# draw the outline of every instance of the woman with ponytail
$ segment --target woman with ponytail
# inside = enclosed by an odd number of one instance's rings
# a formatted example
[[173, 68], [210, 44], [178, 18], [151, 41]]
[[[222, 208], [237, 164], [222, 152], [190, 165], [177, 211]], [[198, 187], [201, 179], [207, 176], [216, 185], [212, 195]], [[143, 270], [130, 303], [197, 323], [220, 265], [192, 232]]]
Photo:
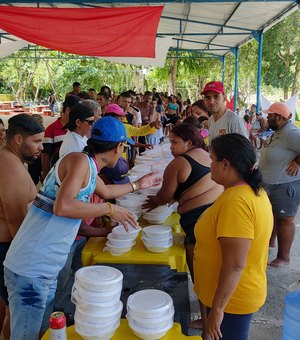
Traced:
[[211, 177], [217, 183], [223, 185], [225, 190], [217, 199], [212, 206], [202, 214], [195, 227], [196, 245], [194, 255], [194, 288], [202, 306], [203, 330], [203, 339], [242, 340], [247, 340], [252, 314], [258, 310], [265, 302], [267, 289], [266, 276], [266, 270], [268, 254], [268, 246], [273, 224], [272, 209], [267, 195], [262, 186], [262, 176], [257, 166], [256, 153], [248, 139], [238, 134], [228, 134], [215, 138], [211, 143]]

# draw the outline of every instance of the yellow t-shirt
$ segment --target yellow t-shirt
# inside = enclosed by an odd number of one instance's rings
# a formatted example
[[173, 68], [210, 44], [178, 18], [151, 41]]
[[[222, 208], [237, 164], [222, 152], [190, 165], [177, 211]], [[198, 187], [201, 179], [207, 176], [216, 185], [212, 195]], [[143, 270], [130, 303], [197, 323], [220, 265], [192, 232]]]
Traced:
[[269, 241], [273, 226], [273, 217], [271, 205], [265, 190], [261, 190], [257, 197], [249, 185], [241, 185], [228, 188], [221, 194], [212, 206], [205, 211], [195, 225], [195, 230], [196, 244], [194, 254], [194, 289], [200, 301], [206, 306], [211, 307], [214, 298], [218, 283], [219, 275], [222, 263], [222, 257], [220, 245], [218, 237], [228, 237], [247, 238], [252, 240], [250, 248], [248, 253], [246, 265], [242, 273], [237, 287], [224, 311], [228, 313], [237, 314], [248, 314], [256, 312], [265, 302], [267, 290], [266, 269], [268, 254]]

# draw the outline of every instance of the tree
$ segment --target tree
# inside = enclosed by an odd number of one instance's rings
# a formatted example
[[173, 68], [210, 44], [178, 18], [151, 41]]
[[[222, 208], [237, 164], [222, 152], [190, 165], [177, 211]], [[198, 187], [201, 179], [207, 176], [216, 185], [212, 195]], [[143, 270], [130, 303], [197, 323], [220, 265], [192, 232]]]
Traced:
[[264, 34], [264, 44], [263, 55], [264, 59], [263, 80], [265, 84], [270, 85], [278, 89], [283, 89], [284, 93], [284, 100], [288, 99], [290, 89], [294, 95], [298, 90], [299, 88], [300, 66], [300, 36], [299, 32], [300, 22], [300, 12], [298, 10]]

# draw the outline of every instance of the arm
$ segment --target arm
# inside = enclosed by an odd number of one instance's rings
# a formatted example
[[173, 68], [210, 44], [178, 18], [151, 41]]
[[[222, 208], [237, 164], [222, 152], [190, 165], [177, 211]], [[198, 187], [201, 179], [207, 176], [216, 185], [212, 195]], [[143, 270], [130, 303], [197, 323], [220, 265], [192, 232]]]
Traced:
[[237, 286], [244, 267], [245, 267], [247, 259], [247, 255], [249, 251], [251, 243], [250, 239], [243, 238], [223, 237], [219, 238], [222, 256], [222, 262], [217, 289], [213, 301], [212, 307], [208, 315], [207, 322], [205, 326], [205, 331], [209, 339], [220, 339], [222, 335], [220, 330], [220, 326], [223, 320], [224, 310]]
[[[69, 218], [80, 219], [103, 216], [106, 215], [123, 224], [126, 228], [128, 222], [133, 226], [137, 225], [134, 215], [126, 209], [115, 205], [111, 205], [107, 203], [87, 203], [77, 200], [77, 196], [81, 188], [87, 185], [83, 182], [89, 177], [89, 166], [86, 157], [80, 153], [72, 153], [74, 154], [67, 155], [61, 162], [59, 166], [59, 175], [61, 179], [61, 186], [54, 204], [53, 210], [55, 215]], [[97, 178], [97, 181], [104, 182]]]
[[163, 177], [163, 182], [161, 188], [155, 196], [147, 196], [146, 202], [142, 207], [151, 210], [161, 205], [164, 205], [173, 201], [174, 194], [177, 188], [178, 184], [178, 176], [182, 165], [184, 165], [184, 160], [179, 158], [175, 159], [166, 167]]
[[129, 124], [124, 124], [126, 131], [127, 136], [143, 136], [154, 133], [156, 131], [155, 127], [151, 127], [149, 124], [141, 127], [139, 128], [133, 126]]
[[7, 171], [6, 170], [5, 181], [4, 178], [1, 180], [1, 191], [0, 195], [3, 207], [4, 217], [8, 225], [10, 233], [13, 239], [16, 234], [24, 219], [27, 213], [28, 209], [28, 204], [33, 201], [37, 193], [36, 188], [31, 179], [29, 175], [24, 169], [20, 169], [17, 167], [12, 172], [11, 169]]
[[287, 169], [286, 171], [289, 176], [297, 176], [299, 170], [300, 164], [300, 156], [299, 154], [296, 158], [288, 163]]
[[41, 154], [42, 168], [42, 174], [44, 180], [50, 170], [50, 155], [47, 153], [43, 153]]
[[[101, 197], [105, 199], [111, 199], [119, 197], [129, 193], [133, 192], [133, 187], [131, 183], [116, 185], [118, 184], [109, 185], [105, 185], [103, 181], [99, 177], [99, 181], [97, 178], [97, 184], [95, 192]], [[136, 190], [145, 189], [160, 184], [161, 178], [157, 172], [152, 172], [146, 175], [145, 175], [132, 184], [136, 186]]]
[[111, 229], [105, 227], [97, 228], [87, 224], [83, 221], [81, 222], [80, 228], [78, 232], [79, 235], [89, 237], [104, 237], [108, 235], [111, 231]]

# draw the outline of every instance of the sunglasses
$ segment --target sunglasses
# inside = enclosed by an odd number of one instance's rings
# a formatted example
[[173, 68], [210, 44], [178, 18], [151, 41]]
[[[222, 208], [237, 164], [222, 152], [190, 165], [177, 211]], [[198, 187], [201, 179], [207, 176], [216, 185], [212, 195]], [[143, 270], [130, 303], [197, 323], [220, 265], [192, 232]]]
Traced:
[[89, 125], [90, 126], [92, 126], [94, 122], [94, 120], [90, 120], [84, 119], [83, 121], [87, 122]]

